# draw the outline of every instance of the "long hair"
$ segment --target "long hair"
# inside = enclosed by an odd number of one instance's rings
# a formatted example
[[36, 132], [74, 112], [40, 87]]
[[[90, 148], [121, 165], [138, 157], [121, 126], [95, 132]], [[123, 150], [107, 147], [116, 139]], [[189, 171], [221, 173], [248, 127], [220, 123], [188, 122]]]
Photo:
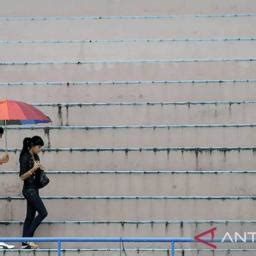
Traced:
[[21, 158], [23, 154], [29, 152], [30, 149], [34, 146], [44, 146], [44, 142], [42, 138], [39, 136], [33, 136], [32, 138], [28, 137], [24, 138], [23, 143], [23, 147], [21, 151], [19, 159]]

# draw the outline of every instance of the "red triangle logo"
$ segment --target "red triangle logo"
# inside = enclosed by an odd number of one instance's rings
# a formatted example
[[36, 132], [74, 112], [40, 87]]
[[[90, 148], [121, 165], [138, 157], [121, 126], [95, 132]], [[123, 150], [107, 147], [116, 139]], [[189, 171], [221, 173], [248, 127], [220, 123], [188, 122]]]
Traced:
[[212, 243], [207, 239], [208, 240], [204, 240], [208, 237], [204, 237], [210, 234], [211, 236], [211, 240], [212, 242], [215, 236], [215, 233], [217, 229], [218, 228], [214, 227], [201, 233], [196, 235], [194, 238], [195, 240], [204, 244], [214, 249], [215, 249], [218, 247], [214, 244]]

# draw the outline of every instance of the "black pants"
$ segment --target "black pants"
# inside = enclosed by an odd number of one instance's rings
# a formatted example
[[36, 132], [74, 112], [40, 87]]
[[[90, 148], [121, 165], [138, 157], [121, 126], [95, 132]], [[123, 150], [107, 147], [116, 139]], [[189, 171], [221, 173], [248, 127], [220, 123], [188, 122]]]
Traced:
[[[30, 188], [23, 188], [22, 192], [24, 196], [27, 201], [27, 211], [25, 220], [23, 228], [23, 237], [33, 237], [34, 233], [37, 228], [41, 223], [47, 216], [48, 214], [43, 202], [41, 198], [40, 197], [38, 189]], [[38, 212], [37, 216], [36, 217], [36, 212]]]

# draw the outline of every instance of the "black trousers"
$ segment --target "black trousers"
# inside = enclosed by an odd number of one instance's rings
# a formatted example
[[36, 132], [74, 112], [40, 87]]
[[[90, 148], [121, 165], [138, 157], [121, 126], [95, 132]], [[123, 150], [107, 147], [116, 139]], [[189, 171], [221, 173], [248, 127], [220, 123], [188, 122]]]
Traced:
[[[26, 216], [23, 228], [23, 237], [33, 237], [34, 233], [37, 228], [46, 217], [47, 217], [48, 213], [41, 198], [40, 197], [38, 189], [30, 188], [23, 188], [22, 192], [24, 196], [27, 201], [27, 209]], [[36, 212], [38, 213], [36, 217]]]

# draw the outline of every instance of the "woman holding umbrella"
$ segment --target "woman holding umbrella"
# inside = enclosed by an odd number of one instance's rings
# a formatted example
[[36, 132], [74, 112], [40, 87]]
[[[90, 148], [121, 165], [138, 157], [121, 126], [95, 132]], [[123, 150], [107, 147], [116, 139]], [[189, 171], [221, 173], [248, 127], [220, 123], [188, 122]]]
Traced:
[[[38, 135], [33, 137], [24, 139], [23, 146], [20, 156], [20, 178], [24, 181], [23, 194], [27, 202], [27, 213], [23, 229], [23, 237], [32, 237], [35, 231], [42, 221], [47, 215], [47, 211], [39, 195], [38, 190], [48, 184], [49, 180], [44, 173], [44, 169], [40, 162], [38, 154], [41, 150], [44, 144], [43, 140]], [[47, 123], [51, 122], [50, 118], [48, 117], [32, 105], [19, 101], [4, 99], [6, 100], [0, 100], [0, 124], [3, 124], [5, 128], [5, 150], [8, 151], [7, 140], [7, 125], [23, 125], [30, 124]], [[37, 244], [30, 242], [23, 243], [23, 248], [33, 249], [38, 248]], [[35, 217], [36, 211], [39, 214]]]

